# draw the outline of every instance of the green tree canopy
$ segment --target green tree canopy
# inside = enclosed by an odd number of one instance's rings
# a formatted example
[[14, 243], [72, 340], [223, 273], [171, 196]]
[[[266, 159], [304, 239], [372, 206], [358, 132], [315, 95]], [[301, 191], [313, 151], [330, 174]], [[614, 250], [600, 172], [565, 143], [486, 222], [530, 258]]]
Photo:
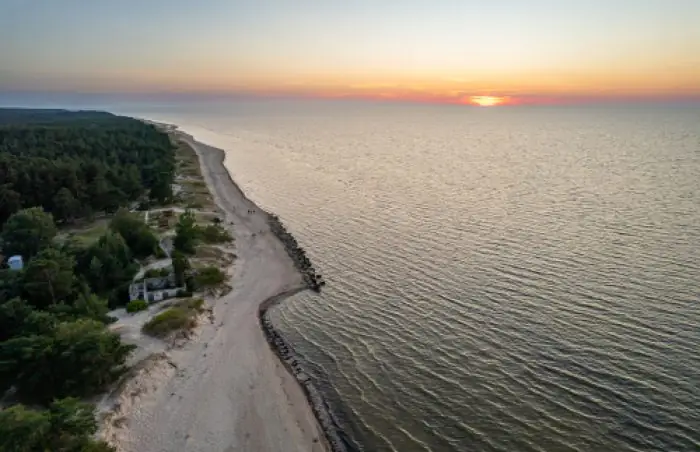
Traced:
[[151, 199], [162, 201], [170, 197], [175, 167], [174, 148], [168, 136], [152, 126], [137, 120], [99, 112], [37, 111], [0, 109], [0, 226], [10, 215], [23, 207], [39, 206], [55, 215], [57, 221], [71, 219], [65, 216], [70, 210], [70, 200], [64, 193], [57, 195], [65, 187], [78, 202], [76, 217], [86, 216], [93, 212], [114, 211], [119, 207], [141, 199], [149, 191]]
[[176, 225], [176, 235], [173, 244], [174, 248], [179, 251], [186, 254], [194, 254], [198, 235], [198, 230], [196, 226], [196, 219], [193, 212], [189, 209], [180, 215], [178, 222]]
[[190, 270], [191, 266], [189, 261], [186, 255], [177, 249], [172, 252], [172, 262], [176, 285], [180, 287], [185, 285], [186, 275], [187, 271]]
[[0, 304], [11, 299], [20, 296], [22, 292], [23, 271], [17, 271], [9, 269], [0, 269]]
[[102, 441], [94, 441], [91, 436], [97, 431], [97, 425], [94, 414], [94, 406], [73, 398], [67, 398], [52, 402], [48, 409], [30, 409], [22, 405], [16, 405], [4, 410], [0, 411], [0, 450], [10, 452], [109, 452], [115, 450]]
[[59, 323], [50, 334], [15, 337], [0, 344], [0, 381], [13, 380], [19, 396], [23, 399], [45, 403], [57, 397], [75, 396], [79, 397], [93, 395], [118, 378], [125, 370], [124, 364], [128, 355], [134, 347], [122, 344], [117, 334], [106, 331], [103, 324], [94, 320], [80, 319], [75, 321]]
[[154, 254], [158, 246], [158, 240], [147, 225], [143, 221], [141, 218], [125, 209], [119, 209], [110, 223], [110, 229], [120, 234], [124, 239], [130, 249], [136, 257], [143, 258]]
[[69, 221], [80, 215], [80, 207], [77, 200], [68, 188], [62, 187], [56, 194], [53, 199], [53, 212], [54, 216], [57, 221]]
[[88, 291], [84, 291], [78, 296], [73, 305], [73, 312], [75, 316], [93, 319], [102, 322], [107, 322], [108, 320], [107, 314], [109, 310], [107, 300], [101, 298], [95, 294]]
[[7, 409], [0, 411], [0, 450], [11, 452], [35, 452], [47, 450], [51, 428], [51, 417], [49, 411], [29, 409], [22, 405], [18, 405]]
[[2, 231], [3, 252], [6, 256], [19, 255], [23, 256], [25, 259], [29, 259], [35, 255], [43, 248], [50, 245], [57, 232], [52, 215], [45, 212], [39, 207], [31, 207], [17, 212], [12, 215], [5, 224]]
[[21, 199], [21, 194], [14, 190], [13, 189], [11, 184], [0, 185], [0, 224], [14, 213], [20, 209], [22, 204]]
[[56, 320], [54, 316], [47, 312], [38, 311], [25, 301], [18, 298], [15, 298], [4, 303], [0, 304], [0, 341], [4, 341], [13, 337], [22, 335], [45, 334], [50, 333], [56, 325]]
[[34, 258], [30, 260], [24, 273], [24, 290], [29, 301], [35, 306], [42, 308], [66, 300], [71, 295], [75, 281], [74, 270], [75, 260], [71, 257], [54, 248], [48, 247], [39, 252]]
[[78, 256], [77, 272], [84, 277], [93, 291], [100, 296], [109, 297], [112, 291], [131, 280], [138, 270], [138, 265], [133, 261], [131, 252], [122, 236], [116, 232], [108, 231], [101, 238]]

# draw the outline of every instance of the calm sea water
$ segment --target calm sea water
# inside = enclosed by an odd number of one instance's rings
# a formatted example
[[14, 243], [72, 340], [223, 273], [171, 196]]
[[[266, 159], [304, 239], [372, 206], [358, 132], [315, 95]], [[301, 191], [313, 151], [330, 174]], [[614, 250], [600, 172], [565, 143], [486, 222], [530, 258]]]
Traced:
[[329, 284], [322, 296], [305, 295], [287, 301], [273, 316], [308, 363], [357, 449], [368, 451], [700, 451], [700, 110], [687, 108], [474, 108], [326, 103], [260, 102], [193, 104], [130, 112], [183, 125], [200, 139], [228, 150], [229, 170], [257, 202], [279, 214], [304, 245]]

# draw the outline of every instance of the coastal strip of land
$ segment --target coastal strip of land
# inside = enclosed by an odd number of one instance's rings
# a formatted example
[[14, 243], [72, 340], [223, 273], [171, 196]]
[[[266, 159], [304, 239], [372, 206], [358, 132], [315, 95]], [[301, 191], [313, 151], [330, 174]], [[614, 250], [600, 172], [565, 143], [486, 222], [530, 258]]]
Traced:
[[[261, 328], [267, 307], [289, 295], [313, 286], [318, 280], [313, 270], [305, 269], [305, 257], [290, 252], [290, 244], [281, 240], [278, 220], [250, 201], [231, 178], [224, 165], [224, 151], [196, 141], [193, 137], [170, 128], [173, 137], [191, 146], [199, 158], [202, 174], [235, 239], [236, 257], [230, 292], [212, 301], [211, 322], [202, 322], [193, 338], [152, 357], [136, 369], [133, 379], [126, 382], [114, 399], [109, 424], [101, 434], [121, 451], [238, 451], [261, 452], [302, 451], [307, 452], [342, 451], [342, 444], [334, 444], [333, 432], [322, 429], [316, 416], [325, 409], [321, 400], [319, 406], [310, 406], [309, 389], [297, 380], [293, 363], [281, 361], [270, 346], [269, 330]], [[325, 428], [333, 427], [321, 416]]]

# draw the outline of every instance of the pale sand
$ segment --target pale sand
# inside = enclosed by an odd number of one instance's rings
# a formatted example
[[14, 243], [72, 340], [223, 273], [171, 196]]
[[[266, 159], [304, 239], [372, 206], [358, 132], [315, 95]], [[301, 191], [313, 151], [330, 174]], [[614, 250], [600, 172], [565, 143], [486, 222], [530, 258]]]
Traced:
[[[232, 283], [234, 290], [214, 302], [212, 322], [204, 322], [193, 339], [156, 356], [130, 379], [116, 396], [117, 406], [100, 434], [124, 452], [224, 451], [258, 452], [327, 451], [329, 447], [299, 384], [280, 362], [267, 343], [257, 318], [259, 305], [272, 297], [302, 287], [301, 277], [279, 241], [269, 232], [266, 214], [243, 194], [231, 179], [223, 164], [223, 151], [195, 141], [191, 136], [178, 132], [197, 152], [204, 177], [217, 203], [227, 216], [226, 223], [233, 221], [237, 257]], [[250, 208], [257, 213], [248, 214]]]

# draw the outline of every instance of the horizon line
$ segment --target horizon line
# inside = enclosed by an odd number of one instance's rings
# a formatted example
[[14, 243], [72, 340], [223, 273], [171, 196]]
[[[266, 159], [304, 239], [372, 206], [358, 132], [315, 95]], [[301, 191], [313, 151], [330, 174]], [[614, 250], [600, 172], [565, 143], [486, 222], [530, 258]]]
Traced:
[[27, 100], [36, 101], [44, 98], [48, 101], [63, 97], [74, 97], [86, 100], [117, 100], [132, 101], [136, 100], [153, 101], [208, 101], [283, 100], [318, 101], [359, 101], [385, 103], [399, 103], [468, 106], [480, 106], [469, 99], [487, 97], [502, 100], [496, 105], [501, 107], [528, 106], [602, 105], [637, 104], [700, 104], [700, 94], [676, 95], [665, 94], [589, 95], [578, 94], [566, 95], [557, 95], [533, 93], [512, 95], [507, 93], [482, 93], [466, 94], [455, 97], [435, 95], [384, 95], [351, 93], [267, 92], [233, 91], [199, 91], [191, 90], [169, 91], [165, 90], [123, 91], [33, 90], [0, 90], [0, 106], [4, 105], [6, 100], [18, 100], [23, 97]]

